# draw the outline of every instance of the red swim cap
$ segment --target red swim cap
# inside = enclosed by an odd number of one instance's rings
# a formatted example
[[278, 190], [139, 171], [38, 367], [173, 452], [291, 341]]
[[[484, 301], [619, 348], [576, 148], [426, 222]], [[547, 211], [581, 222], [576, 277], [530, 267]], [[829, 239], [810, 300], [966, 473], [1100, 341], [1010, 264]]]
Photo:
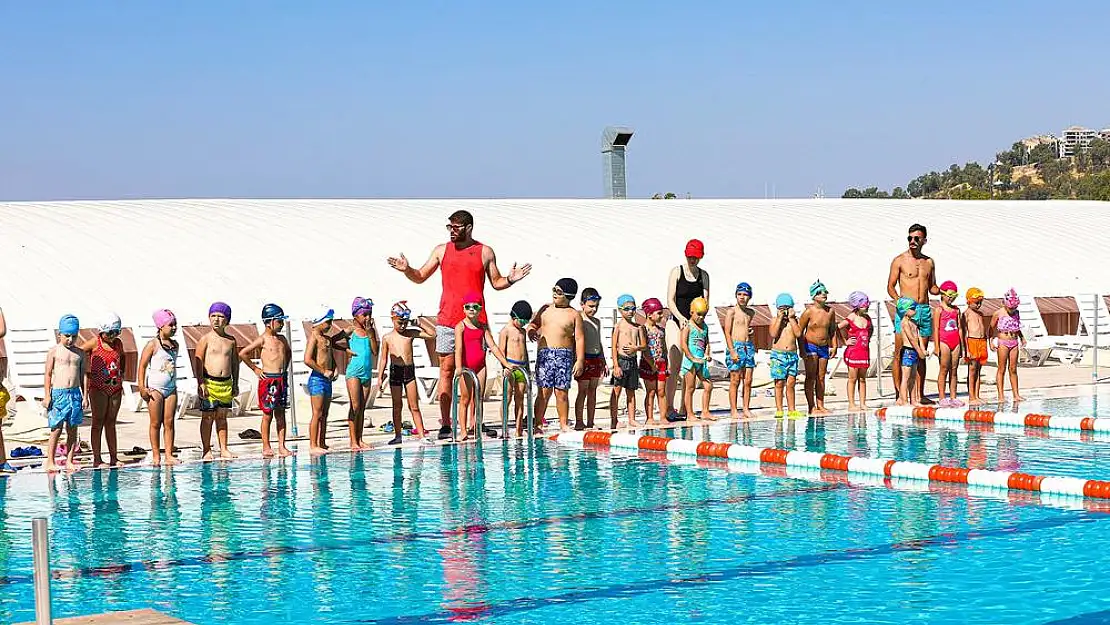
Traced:
[[704, 258], [704, 245], [699, 239], [692, 239], [686, 244], [685, 251], [685, 256], [687, 257]]

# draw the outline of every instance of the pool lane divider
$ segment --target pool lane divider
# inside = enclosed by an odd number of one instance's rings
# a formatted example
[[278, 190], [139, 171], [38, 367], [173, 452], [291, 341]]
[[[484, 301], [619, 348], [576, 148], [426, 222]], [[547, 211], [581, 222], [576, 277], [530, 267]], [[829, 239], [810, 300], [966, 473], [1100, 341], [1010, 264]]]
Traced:
[[955, 467], [889, 459], [845, 456], [834, 454], [759, 447], [723, 442], [698, 441], [621, 432], [591, 431], [568, 431], [551, 438], [562, 444], [661, 452], [669, 456], [689, 456], [812, 469], [820, 469], [855, 474], [984, 487], [995, 489], [1033, 492], [1099, 499], [1110, 499], [1110, 481], [1050, 476], [1039, 476], [1026, 473]]
[[904, 416], [900, 414], [875, 411], [871, 415], [877, 422], [901, 426], [936, 429], [957, 432], [981, 432], [1001, 434], [1015, 434], [1031, 438], [1089, 443], [1103, 443], [1110, 442], [1110, 431], [1076, 430], [1052, 429], [1013, 424], [983, 423], [971, 420], [952, 420], [923, 417]]
[[1003, 425], [1054, 430], [1079, 431], [1110, 433], [1110, 418], [1056, 416], [1033, 413], [1026, 414], [957, 408], [941, 408], [933, 406], [890, 406], [877, 409], [874, 414], [880, 418], [888, 416], [907, 417], [924, 420], [971, 422], [984, 424]]

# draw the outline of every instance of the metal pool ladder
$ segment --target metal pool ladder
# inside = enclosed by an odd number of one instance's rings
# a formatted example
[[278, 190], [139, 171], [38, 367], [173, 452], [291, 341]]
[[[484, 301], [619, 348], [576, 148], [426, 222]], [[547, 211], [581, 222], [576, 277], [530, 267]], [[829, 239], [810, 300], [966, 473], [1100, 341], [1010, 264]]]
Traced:
[[527, 421], [525, 425], [529, 444], [534, 441], [534, 422], [533, 389], [531, 376], [525, 368], [515, 367], [508, 371], [509, 375], [503, 375], [502, 410], [502, 437], [507, 441], [509, 437], [509, 414], [510, 392], [510, 383], [515, 372], [519, 371], [523, 374], [526, 387], [525, 391], [527, 416]]
[[459, 383], [464, 376], [469, 377], [473, 383], [474, 389], [471, 400], [476, 402], [475, 413], [476, 447], [480, 455], [482, 450], [484, 432], [482, 431], [483, 421], [483, 404], [481, 396], [481, 391], [478, 379], [475, 373], [462, 367], [454, 377], [452, 385], [452, 442], [458, 442], [459, 436], [459, 417], [458, 413], [459, 403]]

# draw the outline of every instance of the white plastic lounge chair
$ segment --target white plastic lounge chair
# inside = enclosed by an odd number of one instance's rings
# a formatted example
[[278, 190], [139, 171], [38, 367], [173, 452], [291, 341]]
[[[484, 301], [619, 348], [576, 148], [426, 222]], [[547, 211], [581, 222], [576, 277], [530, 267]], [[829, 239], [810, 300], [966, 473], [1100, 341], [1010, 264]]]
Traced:
[[44, 397], [44, 380], [46, 356], [49, 351], [57, 342], [53, 328], [38, 328], [18, 329], [9, 327], [8, 332], [5, 338], [8, 357], [8, 372], [11, 383], [9, 390], [12, 397], [22, 396], [26, 401], [17, 405], [13, 400], [9, 405], [9, 409], [28, 410], [36, 415], [45, 416], [45, 411], [41, 403]]
[[1046, 327], [1034, 297], [1026, 295], [1019, 295], [1021, 302], [1018, 309], [1022, 322], [1023, 332], [1026, 339], [1026, 345], [1019, 355], [1019, 360], [1023, 361], [1032, 366], [1041, 366], [1050, 357], [1054, 357], [1064, 363], [1070, 363], [1082, 356], [1083, 350], [1082, 346], [1067, 342], [1062, 336], [1060, 341], [1053, 337], [1048, 336]]
[[1110, 316], [1101, 295], [1092, 293], [1083, 293], [1075, 296], [1084, 333], [1080, 338], [1085, 346], [1094, 347], [1096, 343], [1101, 348], [1110, 348]]

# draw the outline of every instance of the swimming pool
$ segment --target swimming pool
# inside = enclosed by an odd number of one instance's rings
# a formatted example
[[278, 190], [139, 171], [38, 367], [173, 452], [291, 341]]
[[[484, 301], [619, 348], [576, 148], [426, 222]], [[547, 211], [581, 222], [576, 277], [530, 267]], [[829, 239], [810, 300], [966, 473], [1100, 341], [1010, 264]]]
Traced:
[[[1076, 623], [1110, 618], [1110, 585], [1098, 556], [1110, 545], [1110, 514], [1039, 505], [1029, 496], [970, 497], [945, 490], [906, 491], [711, 469], [625, 454], [571, 449], [543, 440], [530, 449], [515, 440], [506, 447], [488, 443], [481, 462], [472, 447], [409, 449], [276, 462], [251, 461], [189, 465], [170, 472], [143, 468], [90, 472], [49, 482], [42, 474], [0, 481], [0, 623], [33, 620], [29, 520], [48, 510], [53, 548], [55, 616], [151, 607], [195, 623], [390, 623], [471, 621], [504, 623], [579, 622], [659, 623], [666, 622], [1040, 623], [1074, 618]], [[1038, 438], [1019, 432], [963, 430], [885, 423], [869, 418], [828, 417], [823, 419], [685, 428], [676, 435], [784, 448], [1019, 469], [1034, 473], [1110, 479], [1105, 442]], [[1022, 406], [1055, 414], [1105, 412], [1088, 397]]]

